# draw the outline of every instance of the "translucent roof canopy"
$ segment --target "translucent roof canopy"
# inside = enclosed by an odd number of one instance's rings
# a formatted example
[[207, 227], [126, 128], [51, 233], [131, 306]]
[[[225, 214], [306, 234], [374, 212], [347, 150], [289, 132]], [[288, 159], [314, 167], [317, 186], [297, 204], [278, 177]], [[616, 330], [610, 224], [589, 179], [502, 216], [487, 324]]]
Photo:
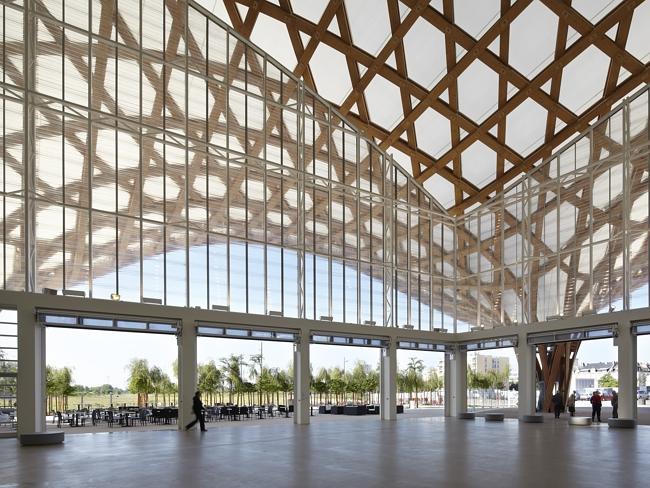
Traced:
[[370, 136], [454, 214], [462, 213], [485, 201], [600, 116], [606, 114], [620, 99], [650, 80], [650, 0], [575, 0], [569, 3], [558, 0], [431, 0], [198, 0], [206, 7], [300, 76]]

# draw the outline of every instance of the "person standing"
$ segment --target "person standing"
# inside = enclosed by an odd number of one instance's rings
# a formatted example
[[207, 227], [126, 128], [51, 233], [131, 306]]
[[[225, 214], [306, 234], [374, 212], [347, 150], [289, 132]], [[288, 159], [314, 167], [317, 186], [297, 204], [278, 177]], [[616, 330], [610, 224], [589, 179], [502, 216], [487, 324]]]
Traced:
[[597, 418], [598, 423], [601, 423], [601, 418], [602, 398], [599, 391], [597, 390], [593, 392], [593, 393], [590, 399], [590, 403], [592, 404], [592, 422]]
[[555, 418], [560, 418], [560, 414], [562, 409], [563, 403], [563, 399], [561, 394], [559, 390], [553, 395], [552, 400], [552, 404], [553, 402], [554, 408]]
[[186, 426], [185, 430], [190, 430], [198, 421], [200, 424], [200, 428], [201, 432], [206, 432], [203, 414], [203, 405], [200, 396], [200, 392], [196, 390], [193, 400], [192, 410], [196, 417], [196, 419], [191, 422]]
[[612, 392], [611, 406], [612, 404], [612, 418], [618, 418], [618, 394], [614, 389]]
[[574, 390], [573, 392], [569, 397], [567, 403], [568, 410], [572, 418], [575, 414], [575, 409], [576, 393]]

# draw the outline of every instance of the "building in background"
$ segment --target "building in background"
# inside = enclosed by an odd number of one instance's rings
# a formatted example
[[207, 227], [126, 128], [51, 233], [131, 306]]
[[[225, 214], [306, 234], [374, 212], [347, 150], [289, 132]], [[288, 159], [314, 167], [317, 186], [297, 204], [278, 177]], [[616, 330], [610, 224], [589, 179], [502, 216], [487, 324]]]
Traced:
[[[598, 388], [602, 389], [611, 386], [608, 381], [603, 382], [605, 376], [610, 375], [613, 380], [618, 381], [618, 362], [597, 362], [595, 363], [582, 363], [575, 366], [572, 377], [570, 390], [583, 394], [591, 393], [591, 391]], [[648, 378], [650, 375], [650, 363], [644, 362], [637, 362], [637, 384], [639, 388], [644, 389], [648, 383]]]
[[468, 358], [468, 363], [473, 372], [482, 373], [495, 372], [503, 374], [510, 372], [510, 362], [508, 357], [500, 356], [495, 356], [477, 353], [476, 354]]

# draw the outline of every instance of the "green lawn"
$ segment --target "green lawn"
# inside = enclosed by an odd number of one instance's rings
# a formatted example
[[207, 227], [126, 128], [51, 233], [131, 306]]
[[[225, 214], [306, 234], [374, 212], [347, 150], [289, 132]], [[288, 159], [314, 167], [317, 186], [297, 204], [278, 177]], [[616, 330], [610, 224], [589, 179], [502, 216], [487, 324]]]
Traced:
[[[106, 408], [110, 406], [110, 395], [102, 395], [90, 394], [88, 395], [83, 395], [83, 408]], [[123, 406], [123, 405], [132, 406], [137, 405], [137, 394], [125, 393], [123, 394], [114, 394], [112, 399], [114, 407]], [[82, 397], [79, 395], [72, 395], [68, 397], [68, 410], [76, 410], [78, 406], [82, 406]], [[160, 394], [158, 397], [158, 405], [163, 407], [163, 399]], [[150, 394], [149, 399], [150, 406], [154, 402], [155, 396]], [[172, 397], [171, 401], [177, 405], [177, 398]], [[166, 403], [170, 402], [166, 395]]]

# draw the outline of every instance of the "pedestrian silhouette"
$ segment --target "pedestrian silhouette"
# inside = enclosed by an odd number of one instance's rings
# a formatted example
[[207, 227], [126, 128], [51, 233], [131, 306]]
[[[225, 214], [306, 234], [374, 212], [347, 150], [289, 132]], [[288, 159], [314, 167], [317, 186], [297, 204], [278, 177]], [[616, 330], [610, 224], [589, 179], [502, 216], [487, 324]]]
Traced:
[[597, 390], [593, 392], [593, 393], [590, 399], [592, 406], [592, 422], [597, 418], [598, 423], [601, 423], [601, 418], [602, 398], [599, 391]]
[[567, 406], [571, 417], [575, 416], [575, 409], [576, 393], [574, 390], [573, 392], [569, 397], [567, 402]]
[[563, 399], [561, 394], [559, 390], [558, 390], [552, 398], [552, 402], [554, 406], [555, 419], [556, 418], [560, 418], [560, 414], [563, 406]]
[[612, 418], [618, 418], [618, 394], [614, 389], [612, 392], [611, 406], [612, 404]]
[[200, 428], [202, 432], [208, 431], [205, 427], [203, 413], [203, 405], [200, 396], [200, 391], [196, 391], [193, 400], [192, 410], [196, 417], [193, 421], [188, 424], [185, 429], [187, 430], [191, 429], [198, 421], [200, 424]]

